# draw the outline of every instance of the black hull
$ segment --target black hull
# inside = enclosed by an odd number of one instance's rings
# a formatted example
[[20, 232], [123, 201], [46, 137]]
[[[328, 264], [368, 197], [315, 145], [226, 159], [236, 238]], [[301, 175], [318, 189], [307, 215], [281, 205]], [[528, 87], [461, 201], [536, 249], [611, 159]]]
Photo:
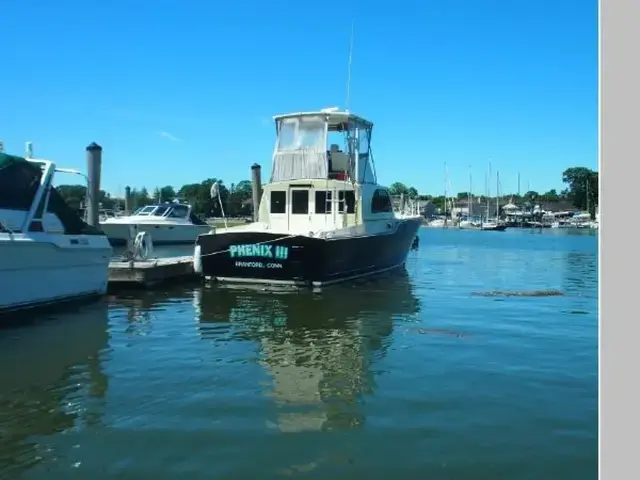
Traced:
[[383, 234], [356, 237], [327, 239], [249, 231], [228, 232], [200, 235], [196, 241], [196, 265], [200, 262], [200, 268], [196, 267], [203, 276], [225, 281], [256, 283], [291, 284], [303, 286], [320, 286], [390, 270], [403, 265], [414, 243], [421, 224], [421, 219], [406, 219], [398, 222], [396, 230]]

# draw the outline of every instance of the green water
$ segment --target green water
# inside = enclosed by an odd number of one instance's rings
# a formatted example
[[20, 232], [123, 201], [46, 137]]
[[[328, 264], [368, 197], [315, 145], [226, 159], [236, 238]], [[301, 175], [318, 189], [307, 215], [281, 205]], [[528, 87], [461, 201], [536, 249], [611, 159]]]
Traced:
[[[313, 294], [218, 288], [211, 286], [173, 287], [154, 292], [125, 294], [64, 313], [42, 315], [35, 324], [0, 329], [0, 478], [257, 478], [560, 479], [597, 479], [597, 235], [582, 231], [526, 231], [486, 232], [422, 229], [420, 249], [410, 254], [405, 272]], [[486, 290], [526, 291], [557, 289], [563, 296], [536, 297], [480, 296]]]

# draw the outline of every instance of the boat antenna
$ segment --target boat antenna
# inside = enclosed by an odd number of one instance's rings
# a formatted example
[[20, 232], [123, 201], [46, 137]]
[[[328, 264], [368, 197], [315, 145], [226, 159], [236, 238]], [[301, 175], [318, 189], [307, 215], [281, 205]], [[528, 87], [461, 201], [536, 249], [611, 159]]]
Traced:
[[350, 112], [350, 92], [351, 76], [352, 60], [354, 37], [354, 29], [355, 21], [352, 21], [350, 41], [349, 55], [348, 66], [347, 78], [346, 93], [346, 103], [345, 101], [346, 112]]

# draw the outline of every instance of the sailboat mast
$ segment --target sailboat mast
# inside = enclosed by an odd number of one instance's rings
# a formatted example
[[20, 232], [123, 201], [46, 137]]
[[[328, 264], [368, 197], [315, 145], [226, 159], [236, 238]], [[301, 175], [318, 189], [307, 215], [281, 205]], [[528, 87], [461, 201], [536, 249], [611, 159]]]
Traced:
[[499, 190], [500, 186], [499, 181], [499, 171], [496, 172], [497, 177], [496, 194], [496, 223], [498, 222], [499, 218]]
[[491, 167], [491, 163], [489, 160], [488, 169], [488, 174], [486, 182], [487, 188], [486, 212], [486, 219], [489, 220], [490, 204], [490, 196], [491, 192], [490, 187]]
[[447, 223], [447, 208], [448, 200], [447, 196], [448, 190], [447, 191], [448, 185], [448, 175], [447, 164], [445, 161], [444, 165], [445, 175], [444, 200], [444, 206], [445, 226]]
[[467, 217], [468, 215], [467, 221], [471, 221], [472, 209], [473, 202], [472, 187], [472, 179], [471, 166], [469, 166], [469, 182], [468, 203], [468, 212]]

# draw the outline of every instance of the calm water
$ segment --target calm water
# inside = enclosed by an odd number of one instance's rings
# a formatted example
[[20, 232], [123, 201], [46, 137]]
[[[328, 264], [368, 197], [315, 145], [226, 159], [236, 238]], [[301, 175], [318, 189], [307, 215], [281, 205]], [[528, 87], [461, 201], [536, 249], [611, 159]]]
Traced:
[[[322, 293], [283, 293], [195, 286], [109, 298], [103, 302], [41, 319], [35, 325], [0, 329], [0, 478], [184, 478], [278, 478], [581, 479], [597, 479], [597, 237], [584, 232], [530, 231], [484, 232], [422, 229], [420, 250], [411, 253], [406, 272], [351, 286], [331, 288]], [[474, 296], [475, 292], [494, 290], [536, 290], [559, 289], [565, 296], [531, 298]]]

